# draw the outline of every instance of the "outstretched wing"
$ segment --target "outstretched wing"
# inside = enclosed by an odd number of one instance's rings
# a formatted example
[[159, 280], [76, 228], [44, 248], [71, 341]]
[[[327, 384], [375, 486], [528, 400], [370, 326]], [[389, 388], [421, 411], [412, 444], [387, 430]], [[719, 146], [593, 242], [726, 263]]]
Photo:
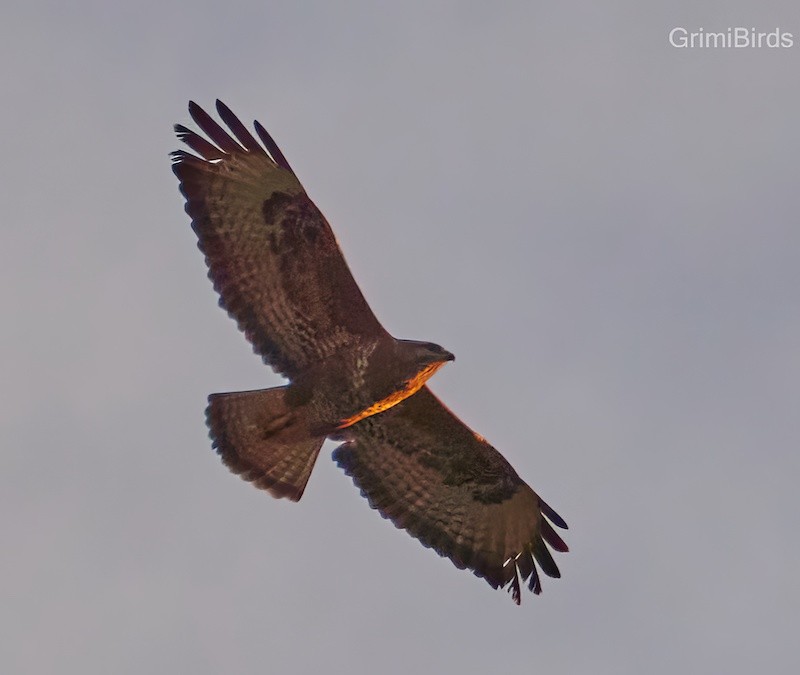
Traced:
[[561, 577], [547, 545], [564, 553], [569, 549], [550, 524], [566, 529], [565, 521], [533, 492], [498, 451], [462, 423], [425, 386], [420, 391], [384, 413], [367, 418], [350, 428], [341, 436], [347, 441], [334, 451], [334, 459], [354, 481], [373, 508], [428, 547], [447, 557], [460, 569], [468, 568], [495, 588], [508, 585], [515, 603], [520, 603], [520, 580], [528, 582], [529, 589], [537, 594], [542, 591], [536, 564], [550, 577]]
[[173, 167], [186, 201], [186, 209], [209, 268], [209, 275], [220, 297], [220, 304], [235, 320], [264, 361], [290, 378], [310, 364], [365, 340], [386, 335], [370, 309], [349, 270], [328, 223], [308, 196], [275, 142], [257, 121], [254, 125], [263, 147], [223, 103], [217, 100], [217, 110], [233, 137], [192, 101], [188, 109], [194, 121], [210, 140], [181, 125], [174, 126], [178, 136], [195, 154], [181, 150], [172, 153]]

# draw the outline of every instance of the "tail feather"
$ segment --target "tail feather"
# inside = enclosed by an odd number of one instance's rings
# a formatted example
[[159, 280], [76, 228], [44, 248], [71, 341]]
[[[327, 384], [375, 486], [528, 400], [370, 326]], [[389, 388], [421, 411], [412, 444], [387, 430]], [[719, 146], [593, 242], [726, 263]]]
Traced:
[[226, 465], [235, 473], [276, 497], [285, 497], [297, 502], [301, 497], [325, 437], [311, 433], [303, 407], [289, 407], [284, 400], [285, 386], [271, 389], [210, 395], [206, 412], [207, 422], [214, 447]]

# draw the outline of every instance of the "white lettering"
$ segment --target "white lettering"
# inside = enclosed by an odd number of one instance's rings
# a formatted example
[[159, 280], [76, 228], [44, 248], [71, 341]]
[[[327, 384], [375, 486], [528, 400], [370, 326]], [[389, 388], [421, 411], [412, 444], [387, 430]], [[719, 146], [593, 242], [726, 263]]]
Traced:
[[676, 48], [685, 48], [687, 45], [687, 32], [685, 28], [679, 27], [674, 27], [669, 34], [669, 41], [672, 46]]
[[736, 27], [734, 33], [734, 48], [744, 48], [748, 47], [750, 42], [749, 33], [748, 29], [741, 27]]
[[780, 34], [777, 29], [774, 31], [766, 34], [766, 45], [770, 48], [776, 48], [780, 46]]
[[710, 31], [706, 32], [704, 27], [700, 27], [695, 31], [691, 31], [682, 26], [676, 26], [668, 32], [668, 42], [673, 48], [684, 49], [697, 49], [762, 48], [792, 48], [795, 43], [794, 33], [782, 31], [777, 27], [769, 32], [758, 31], [756, 27], [730, 26], [723, 31], [716, 32]]

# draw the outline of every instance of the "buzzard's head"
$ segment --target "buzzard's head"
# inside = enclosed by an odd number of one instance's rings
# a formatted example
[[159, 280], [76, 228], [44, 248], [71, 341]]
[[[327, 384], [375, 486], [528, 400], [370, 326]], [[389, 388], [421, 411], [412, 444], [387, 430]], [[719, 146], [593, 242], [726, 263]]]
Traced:
[[398, 340], [397, 342], [400, 359], [404, 373], [403, 377], [404, 385], [403, 390], [406, 396], [417, 392], [431, 376], [444, 364], [455, 359], [455, 355], [434, 343], [409, 340]]
[[409, 340], [398, 340], [403, 354], [410, 362], [415, 364], [422, 368], [436, 364], [440, 366], [449, 361], [454, 361], [455, 357], [453, 354], [437, 344], [428, 342]]

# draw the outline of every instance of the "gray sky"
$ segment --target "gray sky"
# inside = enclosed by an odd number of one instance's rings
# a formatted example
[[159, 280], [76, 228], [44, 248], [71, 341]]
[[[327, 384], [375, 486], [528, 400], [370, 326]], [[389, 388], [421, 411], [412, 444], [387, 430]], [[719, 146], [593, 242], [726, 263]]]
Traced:
[[[0, 669], [7, 673], [512, 672], [619, 674], [796, 672], [800, 601], [797, 484], [800, 473], [800, 239], [797, 166], [800, 147], [800, 5], [788, 2], [368, 3], [232, 2], [207, 6], [161, 0], [118, 9], [106, 3], [13, 3], [0, 25], [2, 265], [2, 452], [0, 456]], [[300, 504], [276, 501], [228, 473], [210, 448], [202, 415], [207, 393], [279, 385], [217, 305], [166, 155], [177, 146], [170, 125], [188, 121], [188, 98], [210, 108], [218, 96], [247, 122], [256, 117], [269, 129], [335, 230], [355, 276], [380, 319], [395, 336], [437, 341], [458, 355], [430, 384], [449, 406], [504, 453], [521, 475], [570, 522], [561, 580], [544, 579], [544, 594], [524, 596], [522, 608], [381, 520], [324, 451]], [[666, 40], [674, 26], [719, 31], [739, 26], [792, 32], [795, 46], [783, 49], [675, 49]]]

